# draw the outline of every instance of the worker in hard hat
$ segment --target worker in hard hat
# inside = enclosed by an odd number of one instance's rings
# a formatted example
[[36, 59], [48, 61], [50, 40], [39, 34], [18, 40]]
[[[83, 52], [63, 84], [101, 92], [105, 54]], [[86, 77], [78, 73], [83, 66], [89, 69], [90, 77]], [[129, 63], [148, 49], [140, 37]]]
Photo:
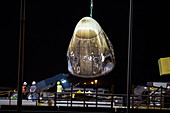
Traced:
[[61, 95], [63, 89], [62, 84], [61, 86], [60, 81], [58, 81], [57, 84], [57, 90], [58, 98], [61, 98], [62, 97], [62, 93]]
[[30, 87], [31, 99], [34, 99], [32, 100], [36, 99], [36, 91], [37, 87], [36, 86], [36, 82], [34, 80], [32, 83], [32, 86]]
[[26, 99], [26, 93], [28, 92], [27, 89], [27, 82], [24, 82], [22, 88], [22, 93], [23, 99]]

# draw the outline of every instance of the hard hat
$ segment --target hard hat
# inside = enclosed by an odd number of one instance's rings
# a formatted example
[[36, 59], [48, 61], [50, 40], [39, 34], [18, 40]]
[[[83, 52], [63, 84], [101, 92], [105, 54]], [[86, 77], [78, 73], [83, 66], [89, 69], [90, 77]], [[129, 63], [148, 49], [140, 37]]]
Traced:
[[34, 81], [33, 80], [32, 85], [35, 85], [37, 83]]
[[170, 89], [170, 86], [167, 86], [167, 89]]
[[23, 85], [27, 85], [27, 82], [24, 82]]
[[60, 81], [59, 82], [58, 80], [57, 85], [60, 85]]
[[144, 87], [144, 90], [148, 90], [148, 87]]
[[86, 93], [88, 93], [92, 94], [92, 92], [90, 90]]
[[76, 92], [78, 93], [82, 93], [82, 91], [80, 90], [78, 91]]

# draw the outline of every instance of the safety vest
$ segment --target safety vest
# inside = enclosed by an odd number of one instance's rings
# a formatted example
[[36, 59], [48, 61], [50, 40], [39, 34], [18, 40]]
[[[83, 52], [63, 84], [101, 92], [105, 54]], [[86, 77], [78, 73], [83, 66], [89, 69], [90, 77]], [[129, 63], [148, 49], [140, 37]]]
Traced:
[[22, 86], [22, 92], [27, 92], [26, 86]]
[[62, 85], [57, 85], [57, 92], [62, 92], [63, 88], [62, 89]]

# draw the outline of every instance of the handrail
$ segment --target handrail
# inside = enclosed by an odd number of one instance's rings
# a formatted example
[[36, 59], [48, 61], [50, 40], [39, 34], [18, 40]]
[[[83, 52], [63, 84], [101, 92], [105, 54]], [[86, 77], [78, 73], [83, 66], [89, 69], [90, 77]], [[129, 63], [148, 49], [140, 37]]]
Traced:
[[[101, 107], [98, 105], [104, 105], [102, 106], [113, 108], [118, 104], [119, 106], [126, 107], [126, 102], [123, 100], [126, 99], [126, 94], [111, 94], [111, 93], [106, 94], [92, 93], [94, 94], [85, 93], [67, 92], [55, 93], [57, 92], [41, 92], [44, 93], [51, 94], [46, 96], [44, 94], [42, 101], [46, 100], [47, 101], [50, 97], [53, 101], [55, 97], [56, 99], [56, 105], [63, 104], [69, 104], [71, 108], [74, 104], [83, 105], [83, 107], [89, 107], [89, 105], [93, 105], [97, 107]], [[164, 108], [163, 104], [164, 105], [170, 104], [170, 103], [165, 103], [163, 100], [163, 98], [168, 97], [170, 97], [169, 95], [155, 95], [154, 93], [147, 95], [136, 95], [134, 94], [130, 95], [132, 99], [133, 97], [134, 99], [131, 100], [131, 105], [132, 106], [136, 109], [139, 109], [143, 102], [148, 102], [147, 98], [151, 100], [149, 101], [155, 103], [161, 103], [156, 107], [160, 107], [160, 109]], [[5, 94], [9, 96], [9, 105], [11, 105], [11, 100], [14, 100], [11, 98], [10, 97], [13, 91], [0, 91], [0, 94]], [[136, 100], [134, 97], [147, 97], [146, 99], [142, 100]], [[36, 104], [40, 102], [40, 98], [35, 98], [37, 99], [26, 99], [29, 100], [35, 100]], [[80, 96], [80, 98], [72, 98], [73, 93]], [[162, 98], [159, 100], [151, 99], [149, 98], [157, 98], [155, 97]], [[61, 98], [58, 98], [59, 93], [60, 94], [62, 95]], [[147, 107], [147, 105], [151, 106], [150, 103], [146, 105]], [[118, 102], [115, 101], [118, 100], [120, 99], [120, 101]], [[88, 97], [89, 95], [93, 98]], [[142, 102], [140, 103], [136, 103], [137, 102]], [[62, 97], [66, 96], [65, 97], [65, 98]], [[136, 104], [132, 105], [134, 103]], [[56, 93], [56, 98], [55, 96]], [[91, 99], [86, 99], [89, 98]], [[54, 103], [53, 105], [55, 106]], [[17, 93], [16, 91], [15, 93]], [[149, 107], [148, 109], [150, 109]], [[133, 100], [133, 103], [132, 101]], [[90, 102], [92, 103], [89, 103]]]

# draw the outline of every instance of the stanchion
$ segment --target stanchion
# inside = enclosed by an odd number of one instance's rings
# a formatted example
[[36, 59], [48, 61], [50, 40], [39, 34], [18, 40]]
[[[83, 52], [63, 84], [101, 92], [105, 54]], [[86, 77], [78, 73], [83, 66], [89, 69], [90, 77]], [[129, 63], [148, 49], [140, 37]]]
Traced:
[[161, 93], [160, 106], [161, 111], [163, 106], [162, 105], [162, 99], [163, 101], [162, 96], [162, 91], [163, 89], [161, 85]]
[[11, 105], [11, 102], [10, 91], [8, 95], [9, 101], [9, 105]]
[[36, 103], [36, 107], [37, 105], [37, 101], [38, 97], [37, 99], [37, 93], [35, 93], [36, 95], [36, 101], [35, 99]]
[[96, 89], [96, 106], [97, 108], [98, 100], [98, 85], [97, 84], [95, 85]]
[[150, 103], [150, 87], [149, 85], [148, 89], [147, 102], [147, 109], [149, 109]]
[[67, 108], [68, 106], [68, 102], [69, 96], [67, 96]]
[[73, 84], [71, 82], [70, 86], [71, 84], [71, 108], [72, 106], [72, 101], [73, 89]]
[[111, 108], [113, 108], [113, 93], [111, 96]]
[[56, 90], [54, 97], [54, 106], [56, 106], [56, 99], [57, 93], [56, 95], [57, 91], [57, 83], [55, 83], [55, 90], [56, 88], [55, 92]]
[[85, 83], [84, 86], [84, 102], [83, 106], [85, 107]]
[[132, 85], [132, 109], [134, 109], [134, 85]]
[[56, 97], [57, 95], [55, 91], [54, 100], [54, 106], [56, 106]]

